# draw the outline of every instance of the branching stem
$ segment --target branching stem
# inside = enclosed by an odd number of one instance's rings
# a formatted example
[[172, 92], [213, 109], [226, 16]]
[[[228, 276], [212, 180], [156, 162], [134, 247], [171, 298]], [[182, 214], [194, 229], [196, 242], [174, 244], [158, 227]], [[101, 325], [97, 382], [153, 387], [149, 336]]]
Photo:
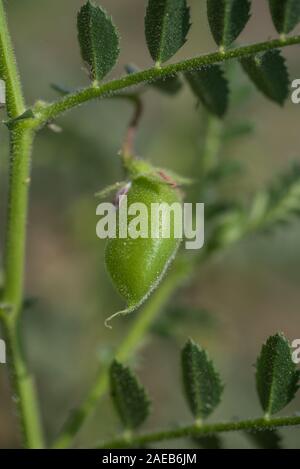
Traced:
[[73, 108], [83, 103], [96, 98], [106, 97], [137, 85], [169, 77], [180, 72], [185, 72], [198, 69], [204, 66], [224, 62], [233, 59], [237, 59], [254, 54], [293, 45], [300, 44], [300, 34], [283, 39], [277, 39], [231, 49], [223, 53], [217, 52], [207, 54], [197, 57], [181, 61], [174, 64], [166, 65], [159, 68], [155, 67], [127, 75], [121, 78], [103, 84], [96, 87], [91, 86], [65, 96], [54, 102], [39, 109], [34, 120], [36, 126], [41, 126]]
[[[127, 92], [133, 86], [169, 77], [177, 73], [195, 70], [205, 66], [300, 43], [300, 36], [285, 37], [225, 51], [212, 53], [164, 66], [155, 66], [147, 70], [137, 72], [97, 86], [93, 85], [81, 90], [68, 94], [49, 104], [39, 102], [32, 109], [26, 110], [13, 49], [8, 29], [2, 0], [0, 0], [0, 78], [5, 81], [8, 124], [10, 135], [10, 180], [8, 202], [8, 214], [6, 231], [4, 292], [0, 299], [0, 319], [4, 327], [8, 346], [9, 360], [13, 389], [22, 426], [25, 446], [31, 448], [44, 447], [36, 396], [33, 382], [27, 367], [19, 334], [19, 321], [24, 299], [24, 277], [26, 230], [32, 146], [35, 132], [67, 111], [95, 98], [119, 96], [123, 91]], [[185, 436], [242, 429], [267, 428], [278, 426], [300, 424], [300, 417], [284, 418], [267, 420], [262, 419], [233, 423], [206, 425], [200, 427], [190, 426], [172, 430], [134, 437], [130, 444], [142, 444]], [[174, 291], [179, 280], [186, 276], [187, 272], [178, 274], [175, 270], [174, 277], [170, 275], [144, 308], [143, 313], [138, 319], [117, 353], [118, 359], [125, 360], [135, 350], [162, 306]], [[99, 374], [86, 399], [70, 421], [56, 443], [55, 447], [64, 447], [69, 445], [82, 424], [94, 409], [99, 398], [107, 388], [107, 376], [105, 368]], [[124, 438], [109, 443], [110, 447], [123, 446], [126, 442]], [[132, 148], [132, 132], [129, 134], [126, 151]], [[140, 115], [140, 108], [137, 107], [136, 121]], [[131, 130], [137, 125], [134, 121]]]
[[[135, 321], [128, 334], [116, 352], [116, 358], [121, 361], [124, 361], [131, 357], [143, 341], [155, 319], [169, 299], [183, 281], [189, 274], [191, 267], [181, 256], [175, 262], [167, 276], [161, 284], [159, 289], [155, 291], [145, 306], [138, 313]], [[79, 408], [72, 414], [66, 423], [61, 433], [54, 443], [53, 448], [63, 448], [68, 447], [86, 420], [95, 409], [100, 399], [106, 391], [108, 386], [108, 366], [101, 366], [97, 375], [86, 397]]]
[[[10, 182], [9, 186], [4, 269], [4, 290], [0, 302], [8, 306], [0, 311], [0, 318], [2, 322], [8, 350], [8, 366], [10, 370], [12, 386], [20, 420], [23, 436], [23, 445], [29, 448], [39, 448], [43, 446], [43, 442], [36, 397], [33, 381], [27, 368], [19, 332], [19, 320], [24, 297], [24, 277], [26, 230], [30, 176], [31, 154], [34, 133], [29, 122], [21, 121], [12, 125], [10, 129]], [[7, 26], [2, 0], [0, 0], [0, 73], [6, 84], [6, 100], [8, 116], [13, 119], [24, 112], [25, 108], [20, 82], [13, 49]]]

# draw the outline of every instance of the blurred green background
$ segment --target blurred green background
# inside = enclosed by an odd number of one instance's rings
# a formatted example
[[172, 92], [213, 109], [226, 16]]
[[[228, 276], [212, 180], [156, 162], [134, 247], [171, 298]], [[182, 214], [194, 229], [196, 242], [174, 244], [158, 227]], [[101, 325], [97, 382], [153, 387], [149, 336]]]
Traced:
[[[28, 297], [36, 299], [24, 315], [24, 328], [29, 359], [36, 376], [44, 425], [49, 440], [56, 435], [69, 412], [79, 403], [92, 381], [99, 364], [124, 338], [134, 318], [116, 320], [112, 331], [104, 328], [103, 319], [122, 306], [122, 301], [115, 292], [105, 271], [103, 256], [105, 242], [96, 238], [95, 192], [122, 178], [121, 166], [117, 154], [132, 111], [127, 102], [103, 100], [85, 105], [59, 119], [63, 132], [56, 134], [45, 128], [39, 135], [34, 149], [30, 215], [28, 226], [28, 254], [26, 289]], [[253, 365], [262, 343], [271, 334], [281, 330], [291, 339], [300, 338], [299, 306], [300, 302], [300, 225], [296, 222], [267, 236], [252, 236], [201, 268], [195, 278], [179, 292], [172, 302], [199, 311], [199, 318], [183, 318], [172, 336], [166, 337], [152, 333], [133, 361], [153, 400], [153, 413], [145, 428], [150, 429], [191, 420], [181, 392], [179, 361], [180, 348], [188, 336], [208, 348], [218, 367], [226, 384], [224, 400], [211, 420], [261, 415], [255, 390]], [[28, 104], [37, 99], [52, 100], [56, 96], [49, 86], [51, 82], [62, 83], [71, 88], [85, 85], [89, 82], [82, 67], [76, 35], [76, 14], [83, 2], [79, 0], [8, 0], [7, 9]], [[254, 133], [223, 149], [220, 156], [244, 163], [244, 172], [223, 186], [224, 194], [239, 200], [252, 194], [286, 168], [290, 161], [299, 159], [299, 123], [300, 108], [289, 101], [283, 109], [264, 99], [251, 86], [251, 98], [239, 105], [232, 107], [226, 119], [238, 121], [246, 117], [255, 127]], [[186, 87], [175, 99], [151, 90], [144, 96], [145, 110], [137, 141], [138, 154], [159, 165], [170, 168], [188, 176], [194, 175], [198, 168], [203, 135], [203, 123], [191, 92]], [[121, 33], [121, 56], [112, 76], [122, 75], [125, 63], [134, 62], [141, 68], [152, 66], [144, 39], [143, 22], [146, 0], [101, 0], [101, 4], [112, 15]], [[175, 60], [201, 54], [215, 49], [207, 24], [204, 0], [190, 0], [193, 22], [189, 41], [176, 56]], [[120, 428], [108, 397], [99, 402], [98, 410], [77, 438], [77, 446], [91, 446], [97, 441], [114, 435]], [[19, 447], [19, 443], [6, 366], [0, 365], [0, 447]], [[276, 36], [265, 1], [253, 0], [253, 16], [239, 40], [241, 44]], [[1, 125], [0, 188], [0, 253], [2, 258], [8, 169], [7, 130]], [[300, 77], [299, 47], [285, 49], [292, 79]], [[224, 446], [230, 448], [251, 448], [251, 442], [242, 434], [224, 434]], [[281, 430], [284, 447], [300, 447], [300, 429]], [[284, 412], [300, 410], [300, 395]], [[173, 447], [189, 447], [188, 441], [175, 441]], [[248, 82], [239, 70], [238, 81]]]

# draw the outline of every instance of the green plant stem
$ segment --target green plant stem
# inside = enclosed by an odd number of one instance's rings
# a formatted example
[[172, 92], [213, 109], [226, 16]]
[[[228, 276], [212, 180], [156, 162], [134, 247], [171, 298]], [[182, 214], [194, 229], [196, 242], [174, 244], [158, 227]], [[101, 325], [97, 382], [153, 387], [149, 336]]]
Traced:
[[168, 430], [142, 434], [129, 437], [123, 436], [119, 438], [109, 441], [98, 446], [98, 448], [105, 449], [113, 449], [131, 447], [137, 448], [147, 444], [160, 442], [175, 439], [187, 437], [199, 437], [212, 434], [243, 430], [252, 431], [259, 431], [283, 427], [300, 425], [300, 416], [285, 417], [273, 418], [267, 420], [263, 418], [231, 422], [197, 425], [197, 424], [185, 426]]
[[[175, 261], [168, 275], [158, 289], [154, 293], [142, 310], [137, 313], [137, 317], [129, 333], [119, 347], [116, 353], [116, 358], [121, 361], [125, 361], [134, 354], [149, 331], [153, 323], [164, 306], [177, 289], [181, 285], [191, 276], [199, 261], [198, 259], [193, 261], [187, 259], [183, 253]], [[79, 409], [74, 412], [64, 426], [62, 431], [54, 443], [54, 448], [64, 448], [70, 445], [74, 436], [75, 436], [88, 417], [93, 412], [99, 401], [108, 388], [108, 366], [106, 367], [101, 367], [86, 397]], [[205, 170], [209, 171], [210, 166], [215, 163], [216, 156], [219, 148], [221, 136], [221, 125], [214, 117], [209, 115], [206, 130], [205, 146], [204, 150]]]
[[224, 62], [229, 60], [242, 58], [246, 56], [279, 48], [300, 44], [300, 35], [285, 38], [281, 38], [228, 50], [224, 52], [216, 52], [181, 61], [177, 63], [164, 66], [159, 68], [155, 67], [125, 76], [98, 86], [91, 86], [68, 95], [56, 101], [37, 110], [35, 119], [36, 125], [42, 126], [47, 122], [56, 118], [67, 111], [83, 103], [93, 99], [107, 96], [136, 85], [149, 82], [168, 77], [180, 72], [184, 72], [198, 69], [204, 66]]
[[5, 250], [4, 270], [5, 272], [5, 286], [3, 296], [3, 302], [11, 307], [10, 315], [13, 315], [16, 319], [20, 312], [23, 300], [23, 282], [25, 257], [26, 226], [28, 206], [28, 194], [30, 182], [30, 164], [32, 144], [34, 136], [33, 131], [29, 128], [27, 128], [25, 123], [18, 123], [10, 133], [10, 181], [8, 199], [8, 207]]
[[[239, 241], [245, 236], [253, 232], [265, 228], [262, 222], [257, 224], [251, 225], [251, 229], [246, 229], [238, 230], [233, 238], [223, 240], [222, 244], [209, 244], [200, 251], [199, 255], [188, 258], [183, 254], [177, 258], [173, 267], [158, 290], [156, 290], [144, 308], [138, 313], [133, 326], [116, 353], [116, 358], [122, 361], [127, 359], [134, 353], [159, 313], [168, 300], [174, 293], [193, 273], [199, 264], [204, 262], [222, 248], [227, 248], [232, 244]], [[108, 367], [102, 367], [86, 398], [82, 405], [72, 416], [55, 442], [54, 447], [59, 448], [63, 448], [68, 446], [87, 418], [94, 410], [100, 399], [107, 389], [108, 382], [107, 371]], [[242, 427], [235, 428], [236, 423], [220, 424], [225, 425], [225, 429], [219, 431], [225, 431], [242, 429]], [[230, 231], [236, 226], [236, 221], [233, 217], [229, 224], [225, 219], [225, 226]], [[270, 427], [273, 425], [259, 419], [263, 422], [261, 428]], [[201, 427], [201, 431], [209, 433], [210, 426]], [[285, 420], [279, 420], [279, 426], [284, 424]], [[246, 425], [250, 422], [238, 423], [238, 425]], [[219, 138], [223, 135], [219, 132]], [[216, 141], [214, 147], [217, 148]]]
[[[127, 359], [134, 354], [143, 339], [159, 313], [168, 300], [174, 293], [193, 273], [199, 264], [204, 262], [214, 254], [219, 251], [221, 247], [226, 248], [231, 244], [238, 241], [245, 236], [256, 230], [264, 229], [264, 225], [256, 224], [249, 229], [245, 230], [239, 230], [234, 238], [229, 241], [225, 240], [224, 244], [209, 245], [204, 247], [197, 256], [188, 259], [183, 254], [177, 258], [173, 267], [159, 288], [148, 301], [142, 310], [137, 313], [137, 317], [129, 334], [124, 340], [116, 353], [116, 358], [122, 361]], [[54, 448], [64, 448], [70, 445], [74, 436], [77, 434], [81, 427], [89, 416], [95, 409], [100, 399], [106, 391], [108, 386], [107, 367], [102, 366], [91, 388], [81, 406], [71, 417], [67, 422], [54, 444]], [[222, 134], [222, 127], [214, 128], [209, 125], [206, 130], [206, 140], [205, 151], [207, 151], [205, 158], [208, 158], [208, 167], [211, 168], [211, 162], [214, 161], [218, 152], [219, 144]], [[236, 223], [236, 219], [232, 219], [230, 227], [225, 219], [225, 226], [229, 229], [233, 229]]]
[[[115, 356], [119, 361], [124, 361], [131, 357], [138, 348], [156, 318], [166, 303], [188, 276], [191, 270], [191, 266], [186, 263], [186, 259], [180, 256], [175, 261], [168, 275], [158, 289], [154, 293], [142, 310], [137, 312], [136, 319], [128, 334], [117, 350]], [[108, 386], [108, 372], [109, 364], [101, 366], [93, 384], [82, 404], [69, 418], [63, 428], [61, 433], [53, 444], [53, 448], [67, 448], [86, 420], [92, 413], [99, 402], [99, 400], [107, 390]]]
[[43, 448], [43, 444], [42, 433], [40, 424], [39, 411], [37, 407], [37, 400], [35, 384], [33, 379], [28, 370], [24, 355], [18, 328], [14, 319], [8, 316], [3, 322], [3, 328], [7, 345], [9, 371], [13, 388], [14, 398], [18, 410], [23, 438], [23, 445], [27, 448]]
[[[4, 265], [4, 289], [0, 302], [6, 306], [0, 312], [0, 318], [3, 324], [8, 351], [8, 366], [10, 371], [13, 390], [23, 433], [24, 446], [31, 448], [39, 448], [43, 446], [42, 434], [39, 421], [34, 385], [26, 364], [18, 330], [23, 301], [26, 230], [30, 176], [31, 153], [34, 134], [29, 122], [19, 121], [10, 127], [10, 177]], [[6, 100], [8, 116], [13, 119], [24, 112], [25, 106], [12, 45], [7, 26], [2, 0], [0, 0], [0, 73], [6, 84]]]
[[2, 0], [0, 0], [0, 78], [4, 80], [6, 85], [6, 96], [8, 115], [10, 118], [14, 118], [21, 114], [25, 111], [25, 106], [18, 72], [15, 59], [13, 48], [8, 30], [6, 18]]
[[39, 422], [39, 416], [36, 401], [36, 393], [25, 360], [19, 337], [18, 330], [24, 295], [24, 273], [27, 213], [28, 209], [28, 196], [30, 180], [30, 165], [32, 144], [34, 136], [32, 129], [27, 128], [26, 124], [21, 122], [10, 132], [10, 164], [10, 182], [8, 200], [8, 209], [4, 265], [5, 280], [2, 301], [8, 307], [7, 311], [3, 311], [1, 316], [4, 324], [5, 338], [10, 352], [8, 365], [11, 369], [12, 383], [24, 438], [24, 445], [29, 448], [39, 448], [43, 446], [42, 433]]

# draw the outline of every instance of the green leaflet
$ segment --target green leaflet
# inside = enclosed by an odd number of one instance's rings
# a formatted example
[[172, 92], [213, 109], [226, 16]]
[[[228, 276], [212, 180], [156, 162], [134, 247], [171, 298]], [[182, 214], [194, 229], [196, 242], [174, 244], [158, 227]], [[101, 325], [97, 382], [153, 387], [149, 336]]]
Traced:
[[194, 94], [199, 98], [202, 103], [208, 110], [210, 112], [221, 118], [226, 113], [228, 106], [228, 102], [229, 90], [228, 83], [224, 75], [222, 68], [218, 65], [214, 65], [195, 71], [184, 74], [186, 77]]
[[132, 430], [140, 426], [145, 421], [149, 414], [150, 402], [144, 388], [139, 382], [133, 372], [129, 368], [114, 360], [110, 368], [110, 390], [114, 405], [119, 416], [123, 424], [126, 429]]
[[282, 56], [279, 50], [275, 50], [242, 59], [240, 61], [244, 70], [255, 85], [265, 96], [279, 104], [283, 105], [289, 94], [289, 77], [284, 58]]
[[194, 437], [192, 440], [196, 445], [203, 449], [222, 449], [223, 445], [222, 439], [221, 439], [220, 435], [216, 434], [210, 434], [212, 435], [207, 435], [199, 437]]
[[119, 55], [119, 38], [118, 33], [111, 19], [104, 10], [88, 1], [81, 9], [78, 14], [77, 26], [78, 28], [78, 38], [80, 46], [82, 58], [86, 64], [90, 73], [91, 79], [101, 81], [111, 70], [115, 64]]
[[250, 17], [250, 12], [251, 4], [249, 0], [207, 0], [207, 11], [210, 28], [216, 43], [225, 48], [229, 47], [242, 31], [246, 25]]
[[248, 233], [256, 231], [269, 231], [281, 224], [289, 222], [292, 217], [300, 214], [300, 166], [295, 163], [290, 169], [268, 187], [259, 191], [255, 196], [250, 206], [246, 207], [241, 205], [238, 205], [230, 210], [222, 212], [218, 218], [214, 229], [207, 244], [207, 250], [216, 250], [229, 245], [245, 236]]
[[253, 211], [258, 215], [261, 214], [260, 219], [262, 224], [267, 228], [271, 225], [280, 223], [281, 224], [288, 222], [291, 217], [299, 215], [300, 197], [300, 164], [294, 163], [288, 171], [280, 176], [277, 181], [264, 191], [258, 193]]
[[284, 335], [279, 334], [269, 337], [265, 345], [263, 345], [260, 355], [257, 360], [256, 367], [256, 380], [257, 390], [263, 410], [269, 416], [282, 410], [294, 397], [299, 387], [300, 371], [296, 369], [296, 365], [292, 362], [292, 353], [290, 345]]
[[70, 92], [71, 94], [73, 90], [59, 83], [51, 83], [50, 86], [54, 91], [63, 96], [69, 94]]
[[169, 77], [165, 79], [161, 79], [151, 82], [150, 85], [151, 85], [158, 90], [166, 94], [171, 96], [176, 94], [180, 91], [182, 87], [182, 83], [178, 76], [176, 74], [175, 76]]
[[261, 449], [280, 449], [282, 448], [281, 443], [282, 439], [280, 434], [275, 430], [263, 430], [265, 431], [259, 430], [261, 431], [251, 432], [249, 431], [245, 433], [250, 440], [252, 441], [254, 445]]
[[293, 30], [300, 20], [300, 4], [299, 0], [269, 0], [269, 5], [274, 25], [278, 33], [282, 34], [287, 34]]
[[208, 417], [220, 402], [223, 389], [219, 374], [215, 369], [213, 362], [208, 357], [206, 351], [201, 348], [190, 339], [186, 344], [182, 351], [182, 364], [183, 380], [185, 395], [191, 411], [195, 418], [200, 419]]
[[159, 336], [170, 339], [175, 339], [179, 337], [185, 336], [185, 329], [183, 326], [184, 322], [191, 323], [196, 327], [200, 327], [204, 330], [215, 330], [219, 325], [215, 316], [209, 310], [198, 308], [189, 308], [185, 305], [178, 304], [165, 309], [154, 322], [151, 328], [151, 332]]
[[190, 27], [190, 15], [186, 0], [149, 0], [145, 20], [145, 31], [146, 39], [149, 51], [154, 61], [158, 63], [163, 63], [170, 59], [184, 44]]

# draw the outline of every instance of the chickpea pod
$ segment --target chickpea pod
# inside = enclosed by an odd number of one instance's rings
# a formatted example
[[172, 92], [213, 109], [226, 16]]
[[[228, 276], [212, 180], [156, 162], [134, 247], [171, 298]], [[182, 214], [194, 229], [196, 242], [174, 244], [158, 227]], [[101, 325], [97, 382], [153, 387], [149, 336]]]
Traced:
[[[119, 315], [129, 314], [139, 307], [159, 284], [171, 262], [174, 258], [181, 240], [175, 237], [176, 231], [176, 218], [168, 217], [162, 210], [160, 218], [156, 219], [148, 218], [148, 238], [138, 237], [134, 239], [129, 236], [123, 238], [119, 237], [120, 226], [117, 230], [116, 237], [108, 240], [105, 251], [105, 263], [113, 283], [120, 294], [127, 301], [127, 309], [116, 313], [105, 321], [106, 326], [110, 320]], [[127, 193], [127, 200], [128, 206], [135, 203], [143, 203], [146, 207], [149, 215], [151, 211], [151, 204], [166, 204], [181, 203], [181, 195], [179, 190], [159, 173], [154, 177], [142, 174], [134, 178]], [[171, 219], [170, 237], [161, 237], [166, 223], [170, 223]], [[160, 234], [158, 237], [152, 237], [151, 233], [155, 232], [156, 228]], [[152, 225], [157, 223], [159, 226]]]

